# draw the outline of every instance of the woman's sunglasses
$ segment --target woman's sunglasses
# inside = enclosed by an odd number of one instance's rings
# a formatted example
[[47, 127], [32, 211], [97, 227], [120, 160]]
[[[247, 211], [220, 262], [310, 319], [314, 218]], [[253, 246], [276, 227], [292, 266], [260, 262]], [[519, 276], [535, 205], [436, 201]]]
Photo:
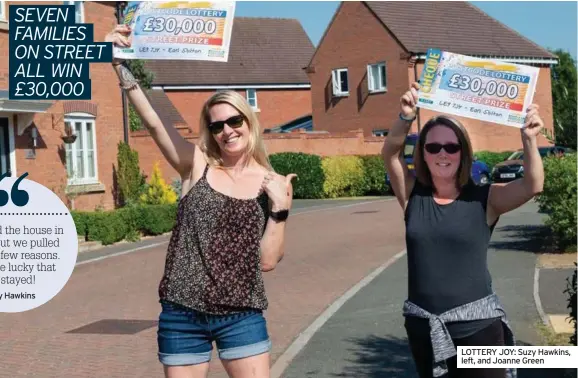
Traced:
[[448, 154], [454, 154], [461, 150], [461, 145], [456, 143], [449, 143], [445, 144], [435, 143], [429, 143], [425, 144], [425, 150], [429, 153], [433, 154], [437, 154], [441, 151], [442, 147]]
[[238, 128], [242, 126], [244, 121], [244, 115], [237, 115], [229, 118], [223, 121], [216, 121], [208, 124], [208, 128], [212, 134], [218, 134], [223, 131], [225, 124], [229, 125], [232, 128]]

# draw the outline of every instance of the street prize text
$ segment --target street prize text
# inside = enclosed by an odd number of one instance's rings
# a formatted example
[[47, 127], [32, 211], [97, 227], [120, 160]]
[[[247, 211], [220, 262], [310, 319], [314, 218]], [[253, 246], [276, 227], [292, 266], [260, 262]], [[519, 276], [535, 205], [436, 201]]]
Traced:
[[123, 23], [131, 28], [130, 41], [130, 47], [114, 47], [114, 57], [125, 59], [151, 59], [204, 60], [227, 62], [235, 7], [235, 2], [206, 2], [200, 3], [178, 2], [129, 2], [125, 12]]
[[525, 110], [532, 102], [539, 70], [534, 67], [524, 66], [492, 59], [480, 59], [433, 49], [429, 49], [426, 57], [423, 70], [420, 79], [420, 89], [418, 93], [418, 107], [510, 126], [519, 127], [523, 125], [525, 117]]

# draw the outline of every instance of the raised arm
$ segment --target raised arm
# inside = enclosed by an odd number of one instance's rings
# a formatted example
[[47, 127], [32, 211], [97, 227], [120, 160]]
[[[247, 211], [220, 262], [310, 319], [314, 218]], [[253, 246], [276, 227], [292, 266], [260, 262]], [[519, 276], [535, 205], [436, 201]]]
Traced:
[[537, 137], [543, 127], [543, 122], [538, 113], [538, 106], [534, 104], [529, 107], [521, 133], [524, 155], [523, 161], [524, 177], [510, 182], [504, 185], [494, 184], [491, 186], [488, 198], [488, 211], [487, 218], [489, 224], [493, 224], [500, 215], [510, 211], [519, 207], [531, 199], [543, 190], [544, 176], [543, 162], [538, 150]]
[[405, 210], [409, 196], [413, 188], [415, 178], [409, 174], [408, 168], [402, 153], [403, 147], [412, 122], [416, 118], [417, 108], [416, 106], [418, 97], [417, 91], [419, 87], [418, 83], [413, 83], [410, 89], [401, 97], [400, 104], [400, 115], [395, 121], [392, 127], [389, 131], [382, 149], [382, 155], [387, 171], [389, 175], [392, 188], [401, 206]]
[[[172, 125], [164, 125], [143, 91], [126, 65], [122, 61], [116, 60], [113, 63], [113, 67], [120, 81], [120, 84], [124, 89], [128, 99], [142, 120], [152, 137], [171, 166], [178, 171], [181, 176], [186, 177], [192, 168], [194, 151], [195, 146], [184, 139]], [[117, 46], [126, 47], [130, 45], [128, 38], [130, 31], [129, 27], [125, 25], [118, 25], [112, 32], [107, 35], [105, 41], [110, 42]]]

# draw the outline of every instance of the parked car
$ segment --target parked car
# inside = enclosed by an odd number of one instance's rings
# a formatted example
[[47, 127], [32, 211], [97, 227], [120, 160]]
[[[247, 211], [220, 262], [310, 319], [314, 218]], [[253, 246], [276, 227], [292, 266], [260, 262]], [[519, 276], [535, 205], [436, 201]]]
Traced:
[[273, 128], [267, 128], [263, 130], [263, 133], [289, 133], [293, 131], [300, 130], [304, 130], [310, 133], [313, 129], [313, 125], [312, 116], [313, 115], [310, 114], [297, 118], [286, 123]]
[[[471, 176], [473, 180], [476, 184], [486, 184], [490, 182], [490, 173], [489, 168], [485, 162], [475, 159], [472, 165]], [[418, 140], [418, 134], [409, 134], [406, 138], [404, 150], [404, 158], [406, 162], [408, 169], [411, 174], [415, 174], [414, 168], [413, 159], [414, 150]], [[389, 187], [390, 185], [390, 181], [389, 176], [386, 172], [386, 182]]]
[[[504, 161], [497, 164], [493, 167], [491, 175], [493, 182], [502, 183], [513, 181], [524, 176], [523, 163], [524, 154], [523, 150], [517, 150]], [[550, 146], [548, 147], [539, 147], [540, 156], [543, 158], [547, 156], [556, 155], [560, 156], [564, 154], [572, 151], [571, 149], [559, 146]]]

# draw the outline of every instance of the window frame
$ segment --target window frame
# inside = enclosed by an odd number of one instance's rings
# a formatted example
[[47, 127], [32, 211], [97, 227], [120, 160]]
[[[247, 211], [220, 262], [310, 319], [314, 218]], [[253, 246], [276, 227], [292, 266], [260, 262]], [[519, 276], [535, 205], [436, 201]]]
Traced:
[[[368, 64], [367, 67], [367, 75], [368, 81], [367, 79], [368, 89], [369, 93], [382, 93], [387, 92], [387, 66], [386, 62], [376, 62], [378, 63]], [[379, 80], [382, 73], [381, 67], [383, 66], [383, 74], [382, 81], [380, 81], [380, 85], [376, 90], [374, 80], [376, 79], [373, 74], [372, 68], [376, 66], [378, 67], [378, 76], [377, 80]]]
[[2, 0], [0, 0], [0, 22], [6, 22], [8, 21], [7, 12], [8, 14], [6, 1]]
[[377, 137], [385, 137], [388, 135], [389, 131], [389, 129], [373, 129], [372, 132], [372, 136]]
[[[81, 122], [81, 133], [83, 133], [81, 138], [79, 134], [73, 144], [65, 144], [65, 156], [67, 180], [67, 185], [78, 185], [97, 184], [99, 183], [97, 142], [96, 137], [96, 117], [90, 114], [82, 113], [70, 113], [65, 115], [64, 119], [64, 123], [70, 123], [75, 134], [76, 132], [76, 123]], [[92, 148], [94, 164], [94, 177], [88, 177], [89, 167], [87, 142], [88, 140], [87, 124], [92, 124], [92, 133], [93, 148]], [[77, 167], [76, 169], [77, 159], [77, 149], [76, 145], [79, 140], [83, 140], [83, 146], [81, 146], [82, 156], [84, 162], [83, 167], [84, 176], [80, 178], [76, 177]], [[70, 151], [72, 155], [72, 167], [73, 177], [69, 177], [68, 166], [68, 146], [70, 146]]]
[[[255, 88], [247, 88], [245, 92], [247, 101], [253, 110], [257, 111], [258, 110], [259, 110], [258, 106], [257, 91]], [[254, 99], [255, 105], [251, 105], [250, 96], [250, 91], [253, 91], [254, 93]]]
[[[348, 68], [341, 67], [343, 68], [337, 68], [332, 70], [332, 79], [333, 97], [346, 97], [350, 95], [349, 88], [349, 77]], [[341, 73], [345, 71], [346, 75], [347, 91], [343, 91], [341, 85]]]
[[[65, 1], [66, 6], [67, 5], [73, 5], [75, 8], [75, 22], [78, 23], [84, 23], [85, 21], [84, 1]], [[80, 17], [80, 21], [76, 20], [77, 16], [77, 12], [78, 13]]]

